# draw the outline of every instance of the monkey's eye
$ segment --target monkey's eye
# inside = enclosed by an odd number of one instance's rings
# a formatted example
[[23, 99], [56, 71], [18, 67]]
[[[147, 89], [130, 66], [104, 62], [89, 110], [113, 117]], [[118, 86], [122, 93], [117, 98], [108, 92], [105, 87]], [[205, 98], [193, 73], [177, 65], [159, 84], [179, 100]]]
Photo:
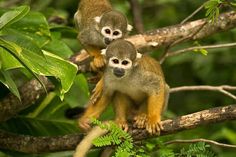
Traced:
[[112, 33], [111, 32], [110, 29], [105, 29], [105, 33], [108, 34]]
[[129, 61], [125, 60], [124, 61], [123, 60], [121, 64], [123, 65], [125, 65], [129, 64]]
[[116, 31], [114, 31], [113, 34], [114, 35], [116, 36], [120, 34], [120, 32]]
[[112, 62], [115, 64], [119, 64], [119, 60], [117, 59], [112, 59]]

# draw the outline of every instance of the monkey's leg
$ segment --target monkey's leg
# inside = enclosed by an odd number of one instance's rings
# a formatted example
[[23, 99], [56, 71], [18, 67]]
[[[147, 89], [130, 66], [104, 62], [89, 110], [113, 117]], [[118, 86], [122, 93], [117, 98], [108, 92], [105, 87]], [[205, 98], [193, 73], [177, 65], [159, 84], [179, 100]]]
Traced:
[[127, 117], [127, 111], [128, 111], [130, 106], [130, 102], [129, 98], [125, 95], [121, 93], [117, 92], [114, 97], [113, 101], [114, 109], [115, 107], [115, 112], [116, 116], [115, 117], [115, 121], [124, 131], [128, 131], [128, 125], [126, 115]]
[[106, 94], [103, 94], [101, 98], [98, 100], [97, 101], [97, 102], [93, 104], [89, 104], [84, 114], [78, 121], [79, 127], [85, 130], [91, 129], [90, 128], [90, 122], [91, 118], [98, 118], [100, 115], [105, 109], [109, 103], [110, 101], [110, 96]]
[[151, 134], [155, 134], [159, 135], [161, 130], [163, 129], [161, 123], [161, 117], [162, 111], [164, 107], [165, 103], [165, 88], [163, 87], [162, 89], [161, 87], [158, 93], [154, 93], [150, 95], [149, 96], [147, 102], [147, 117], [146, 130]]

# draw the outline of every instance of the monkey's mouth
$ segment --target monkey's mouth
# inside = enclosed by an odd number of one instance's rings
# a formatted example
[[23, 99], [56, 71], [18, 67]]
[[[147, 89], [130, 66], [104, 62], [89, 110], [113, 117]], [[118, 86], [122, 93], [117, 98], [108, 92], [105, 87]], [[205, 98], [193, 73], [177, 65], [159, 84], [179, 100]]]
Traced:
[[110, 38], [105, 37], [107, 38], [104, 38], [104, 42], [107, 46], [108, 45], [114, 40]]
[[125, 70], [121, 68], [116, 68], [113, 70], [113, 74], [117, 77], [120, 78], [124, 76], [125, 74]]

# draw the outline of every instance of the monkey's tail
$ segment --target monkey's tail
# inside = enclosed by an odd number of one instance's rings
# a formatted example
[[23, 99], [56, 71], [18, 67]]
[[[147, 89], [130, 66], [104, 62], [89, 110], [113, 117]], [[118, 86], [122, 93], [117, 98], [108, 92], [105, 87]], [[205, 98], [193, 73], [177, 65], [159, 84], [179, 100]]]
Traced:
[[86, 155], [89, 150], [92, 146], [92, 141], [97, 138], [107, 133], [108, 131], [106, 129], [102, 129], [98, 126], [95, 126], [88, 134], [88, 135], [84, 137], [84, 138], [77, 146], [74, 154], [73, 157], [86, 157]]
[[76, 107], [72, 108], [69, 108], [65, 110], [65, 117], [69, 119], [76, 119], [80, 117], [84, 112], [86, 108], [80, 107]]

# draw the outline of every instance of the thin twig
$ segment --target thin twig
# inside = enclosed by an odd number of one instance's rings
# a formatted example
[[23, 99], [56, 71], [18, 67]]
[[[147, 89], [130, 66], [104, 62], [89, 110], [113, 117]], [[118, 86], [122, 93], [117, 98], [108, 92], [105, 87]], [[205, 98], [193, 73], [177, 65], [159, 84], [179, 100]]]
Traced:
[[194, 16], [202, 9], [204, 8], [205, 3], [203, 3], [200, 7], [196, 9], [193, 13], [184, 19], [180, 24], [184, 24], [185, 23]]
[[170, 93], [173, 93], [185, 91], [201, 91], [205, 90], [210, 91], [217, 91], [224, 94], [229, 97], [235, 100], [236, 100], [236, 96], [226, 90], [236, 90], [236, 87], [234, 86], [223, 85], [221, 86], [213, 86], [203, 85], [201, 86], [185, 86], [172, 88], [170, 89]]
[[133, 16], [133, 20], [134, 26], [137, 32], [139, 33], [143, 33], [144, 31], [144, 27], [142, 17], [142, 9], [140, 5], [139, 1], [135, 0], [129, 0], [129, 1], [131, 8]]
[[169, 141], [164, 143], [164, 145], [176, 144], [183, 143], [190, 143], [203, 142], [213, 145], [219, 146], [221, 147], [232, 148], [236, 148], [236, 145], [233, 145], [221, 143], [211, 140], [205, 139], [200, 138], [200, 139], [183, 140], [175, 140]]
[[200, 46], [196, 46], [183, 49], [172, 52], [170, 52], [164, 57], [166, 58], [182, 54], [183, 53], [194, 50], [205, 49], [209, 49], [222, 48], [231, 47], [235, 47], [236, 45], [236, 43], [228, 43], [226, 44], [210, 45]]
[[196, 35], [203, 29], [206, 24], [208, 24], [208, 21], [204, 21], [204, 23], [200, 26], [202, 27], [199, 27], [196, 31], [191, 34], [188, 35], [173, 42], [169, 44], [165, 50], [165, 51], [161, 57], [160, 60], [161, 65], [164, 61], [165, 61], [166, 57], [169, 53], [170, 48], [171, 48], [177, 44], [186, 40], [191, 39]]

